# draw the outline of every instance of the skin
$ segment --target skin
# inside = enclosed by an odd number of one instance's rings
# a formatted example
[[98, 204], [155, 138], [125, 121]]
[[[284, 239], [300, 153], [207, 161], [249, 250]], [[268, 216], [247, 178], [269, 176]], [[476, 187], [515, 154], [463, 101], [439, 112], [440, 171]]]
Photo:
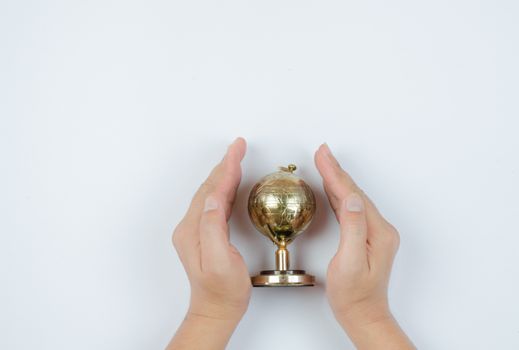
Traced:
[[[167, 350], [183, 350], [190, 349], [211, 350], [224, 349], [248, 306], [252, 288], [248, 271], [242, 256], [230, 242], [228, 222], [241, 178], [241, 163], [246, 151], [246, 141], [238, 137], [229, 147], [224, 157], [197, 191], [184, 217], [173, 232], [173, 244], [187, 273], [191, 288], [190, 305], [184, 320], [168, 346]], [[383, 218], [371, 201], [340, 166], [327, 145], [323, 143], [315, 153], [315, 164], [323, 179], [323, 186], [340, 227], [340, 241], [338, 249], [328, 267], [326, 291], [328, 300], [337, 320], [358, 349], [415, 349], [390, 312], [387, 296], [387, 289], [393, 261], [399, 245], [399, 236], [397, 230]]]

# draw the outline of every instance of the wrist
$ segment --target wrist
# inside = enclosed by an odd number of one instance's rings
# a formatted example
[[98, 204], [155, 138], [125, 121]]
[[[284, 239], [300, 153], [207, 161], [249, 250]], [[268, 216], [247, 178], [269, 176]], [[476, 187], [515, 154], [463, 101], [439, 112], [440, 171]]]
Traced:
[[216, 314], [205, 312], [199, 312], [189, 309], [186, 315], [183, 322], [192, 323], [203, 323], [207, 325], [211, 325], [221, 327], [236, 327], [240, 321], [243, 315], [232, 315], [228, 314], [223, 316], [220, 314]]
[[400, 327], [395, 319], [391, 315], [387, 318], [381, 319], [370, 323], [359, 325], [354, 325], [350, 324], [348, 328], [344, 328], [349, 337], [358, 349], [377, 349], [381, 348], [386, 349], [411, 350], [416, 348]]
[[219, 318], [207, 315], [208, 314], [199, 314], [195, 312], [188, 311], [184, 319], [183, 323], [189, 326], [194, 326], [225, 333], [228, 331], [232, 333], [238, 324], [241, 318]]
[[220, 350], [225, 348], [239, 321], [240, 320], [230, 319], [215, 318], [206, 314], [199, 314], [188, 311], [182, 323], [167, 348], [169, 350], [182, 350], [189, 349], [212, 350]]
[[375, 318], [371, 317], [369, 318], [350, 318], [343, 320], [338, 321], [342, 327], [353, 340], [359, 336], [369, 336], [370, 334], [374, 334], [382, 329], [384, 329], [397, 325], [396, 321], [393, 316], [389, 313], [387, 313]]
[[370, 349], [374, 348], [397, 349], [416, 349], [400, 327], [398, 323], [391, 313], [387, 303], [378, 304], [372, 303], [368, 306], [364, 306], [358, 305], [358, 307], [351, 310], [348, 313], [335, 315], [340, 324], [358, 349]]
[[200, 301], [192, 300], [187, 313], [186, 318], [204, 319], [209, 320], [220, 321], [220, 323], [232, 324], [240, 321], [247, 309], [247, 305], [235, 305], [231, 303], [218, 303], [207, 301]]
[[345, 330], [354, 328], [363, 327], [380, 322], [385, 322], [389, 320], [394, 320], [390, 311], [387, 300], [386, 298], [376, 301], [370, 300], [353, 304], [334, 311], [335, 316], [338, 321]]

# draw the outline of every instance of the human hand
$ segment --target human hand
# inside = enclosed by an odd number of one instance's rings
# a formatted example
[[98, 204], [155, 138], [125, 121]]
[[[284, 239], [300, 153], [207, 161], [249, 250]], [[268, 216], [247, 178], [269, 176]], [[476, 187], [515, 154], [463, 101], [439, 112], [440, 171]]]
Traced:
[[237, 189], [241, 179], [241, 170], [240, 163], [246, 152], [246, 141], [242, 138], [238, 138], [230, 145], [224, 158], [213, 170], [194, 196], [187, 212], [174, 231], [172, 240], [188, 276], [191, 289], [190, 305], [185, 320], [167, 349], [221, 349], [225, 347], [234, 329], [247, 309], [251, 292], [251, 283], [249, 273], [242, 257], [235, 247], [229, 241], [229, 228], [227, 222], [230, 216]]
[[330, 304], [336, 318], [359, 349], [415, 349], [412, 344], [400, 328], [391, 314], [388, 303], [387, 290], [392, 264], [399, 245], [399, 235], [396, 229], [384, 219], [370, 199], [362, 192], [352, 179], [341, 167], [325, 143], [315, 152], [315, 163], [323, 179], [323, 186], [340, 225], [340, 241], [338, 250], [328, 266], [326, 292]]

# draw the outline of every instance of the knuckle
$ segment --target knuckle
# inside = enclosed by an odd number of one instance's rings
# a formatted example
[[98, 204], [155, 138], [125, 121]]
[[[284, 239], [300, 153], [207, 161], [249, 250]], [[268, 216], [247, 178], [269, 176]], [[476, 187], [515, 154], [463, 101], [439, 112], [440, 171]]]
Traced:
[[200, 227], [200, 235], [206, 235], [203, 237], [209, 236], [213, 237], [214, 236], [218, 233], [218, 229], [214, 223], [214, 220], [213, 220], [208, 216], [212, 214], [206, 213], [202, 219]]
[[214, 180], [210, 177], [209, 177], [204, 181], [202, 183], [199, 187], [199, 192], [204, 193], [208, 193], [212, 191], [212, 190], [215, 186]]
[[348, 235], [352, 234], [353, 235], [359, 235], [363, 233], [363, 230], [361, 225], [357, 222], [351, 222], [351, 221], [344, 225], [344, 232]]
[[400, 235], [398, 231], [393, 225], [389, 224], [389, 226], [385, 235], [389, 244], [390, 244], [396, 249], [397, 249], [400, 243]]
[[331, 260], [328, 266], [328, 273], [332, 275], [336, 274], [340, 271], [341, 265], [339, 262], [339, 260], [337, 257], [337, 253]]
[[216, 210], [211, 210], [204, 212], [201, 217], [200, 230], [209, 231], [213, 232], [214, 231], [220, 230], [221, 226], [220, 219], [220, 213]]
[[180, 241], [177, 234], [174, 233], [172, 236], [172, 244], [174, 248], [178, 249], [180, 244]]
[[359, 192], [360, 195], [361, 190], [357, 185], [349, 174], [341, 168], [338, 169], [336, 169], [337, 174], [342, 184], [346, 187], [349, 192]]
[[183, 223], [179, 223], [175, 228], [172, 235], [172, 243], [174, 247], [178, 249], [180, 246], [182, 239], [185, 234], [185, 230], [183, 225], [181, 224]]
[[362, 213], [349, 213], [347, 218], [343, 218], [341, 225], [347, 233], [361, 233], [365, 230], [364, 225], [364, 219], [362, 215]]

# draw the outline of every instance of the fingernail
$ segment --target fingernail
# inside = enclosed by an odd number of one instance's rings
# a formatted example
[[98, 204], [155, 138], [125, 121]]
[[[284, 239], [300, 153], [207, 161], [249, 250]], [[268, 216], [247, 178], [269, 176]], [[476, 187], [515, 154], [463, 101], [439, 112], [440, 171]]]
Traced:
[[239, 137], [236, 138], [232, 141], [234, 142], [232, 142], [228, 145], [226, 154], [227, 154], [232, 146], [238, 141]]
[[346, 209], [350, 212], [360, 212], [364, 209], [364, 205], [363, 200], [359, 194], [355, 193], [351, 193], [345, 200], [345, 205]]
[[330, 156], [332, 155], [331, 151], [327, 143], [326, 142], [322, 144], [325, 155]]
[[331, 161], [336, 165], [340, 167], [340, 165], [339, 163], [331, 151], [327, 143], [323, 143], [323, 149], [324, 153], [330, 161]]
[[218, 202], [214, 197], [210, 196], [209, 196], [205, 199], [204, 212], [205, 212], [219, 208], [218, 207]]

